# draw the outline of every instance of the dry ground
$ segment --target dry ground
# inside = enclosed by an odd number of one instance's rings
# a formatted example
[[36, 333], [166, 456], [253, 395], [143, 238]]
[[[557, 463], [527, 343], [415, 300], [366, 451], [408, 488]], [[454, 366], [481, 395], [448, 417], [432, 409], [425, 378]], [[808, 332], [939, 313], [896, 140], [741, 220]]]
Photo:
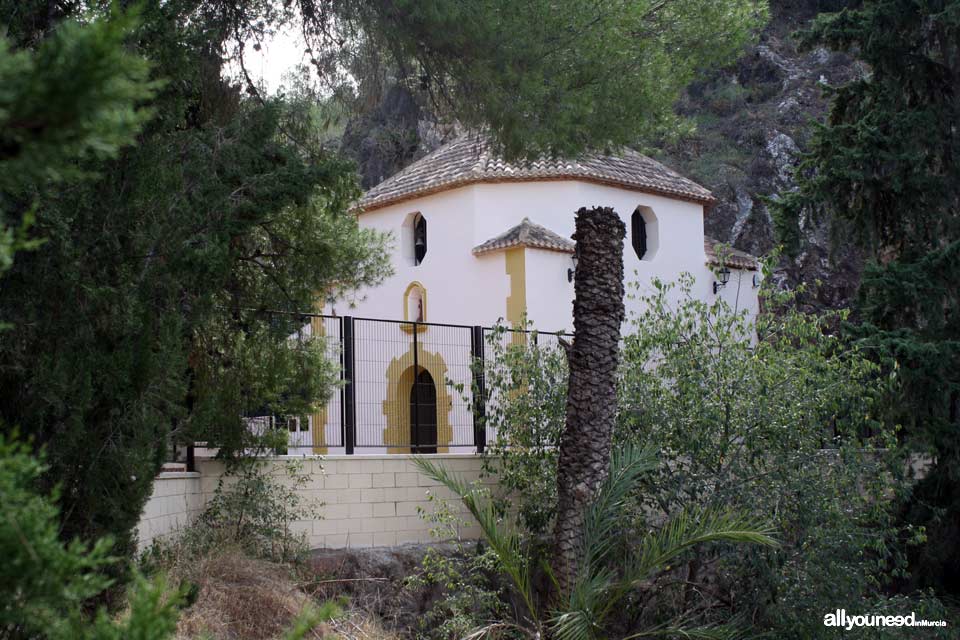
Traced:
[[[170, 569], [173, 581], [187, 580], [197, 585], [197, 597], [193, 605], [181, 613], [176, 640], [264, 640], [281, 638], [296, 617], [306, 606], [319, 604], [311, 594], [310, 581], [304, 581], [291, 566], [250, 558], [237, 549], [225, 549], [191, 562], [180, 562]], [[344, 614], [318, 627], [306, 638], [330, 640], [396, 640], [393, 636], [368, 614], [358, 610], [351, 611], [348, 604]]]

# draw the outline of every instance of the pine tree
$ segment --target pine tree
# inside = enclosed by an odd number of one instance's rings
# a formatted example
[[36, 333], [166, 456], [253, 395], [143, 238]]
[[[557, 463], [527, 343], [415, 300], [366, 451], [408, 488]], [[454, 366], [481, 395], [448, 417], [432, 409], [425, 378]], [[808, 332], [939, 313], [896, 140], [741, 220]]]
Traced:
[[930, 543], [913, 557], [915, 582], [960, 591], [960, 550], [955, 543], [960, 531], [960, 130], [960, 0], [870, 0], [859, 9], [819, 17], [802, 37], [807, 46], [822, 45], [856, 54], [868, 66], [863, 76], [834, 90], [827, 122], [817, 125], [809, 150], [798, 167], [799, 190], [785, 195], [779, 206], [778, 229], [789, 246], [796, 247], [805, 222], [830, 214], [837, 233], [846, 233], [866, 247], [872, 260], [864, 272], [859, 297], [860, 324], [851, 327], [863, 347], [887, 368], [893, 382], [885, 417], [901, 424], [912, 449], [933, 455], [935, 468], [917, 485], [905, 517], [928, 528]]
[[12, 38], [3, 55], [5, 111], [2, 199], [5, 224], [14, 225], [26, 214], [35, 218], [30, 235], [40, 246], [20, 252], [0, 281], [0, 316], [10, 327], [0, 334], [0, 424], [18, 429], [47, 452], [46, 490], [60, 486], [62, 538], [92, 540], [112, 534], [119, 555], [132, 554], [134, 528], [171, 442], [210, 438], [236, 447], [246, 433], [239, 416], [255, 407], [301, 409], [324, 395], [331, 376], [319, 345], [290, 343], [299, 320], [279, 321], [255, 310], [310, 311], [318, 294], [375, 282], [383, 272], [382, 237], [360, 231], [349, 209], [358, 194], [352, 166], [314, 146], [300, 144], [291, 137], [298, 127], [312, 126], [296, 104], [241, 99], [240, 92], [221, 77], [221, 61], [210, 48], [225, 32], [216, 20], [191, 19], [197, 3], [167, 2], [144, 5], [136, 27], [128, 17], [97, 11], [47, 22], [48, 7], [0, 3]]

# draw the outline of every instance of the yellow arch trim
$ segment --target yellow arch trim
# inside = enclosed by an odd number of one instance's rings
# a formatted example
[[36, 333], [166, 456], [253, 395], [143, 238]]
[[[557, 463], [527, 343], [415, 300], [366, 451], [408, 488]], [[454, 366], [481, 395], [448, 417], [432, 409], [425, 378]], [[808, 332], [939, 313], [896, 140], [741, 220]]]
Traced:
[[[405, 321], [410, 322], [414, 321], [409, 317], [409, 306], [408, 302], [411, 292], [418, 287], [422, 295], [423, 317], [423, 321], [427, 322], [427, 289], [418, 281], [413, 281], [407, 287], [403, 295], [403, 303], [402, 316]], [[413, 329], [412, 325], [400, 324], [401, 330], [407, 333], [412, 333]], [[417, 326], [418, 334], [423, 332], [428, 328], [425, 326]]]
[[390, 454], [411, 453], [410, 431], [411, 421], [409, 413], [410, 395], [417, 373], [424, 369], [429, 372], [435, 383], [437, 398], [437, 453], [447, 453], [453, 438], [453, 432], [449, 417], [452, 407], [452, 399], [446, 384], [448, 368], [440, 354], [424, 350], [421, 344], [417, 344], [417, 357], [418, 371], [414, 370], [414, 352], [412, 342], [409, 350], [399, 357], [392, 359], [386, 370], [387, 385], [386, 398], [381, 405], [387, 424], [383, 434], [383, 441]]

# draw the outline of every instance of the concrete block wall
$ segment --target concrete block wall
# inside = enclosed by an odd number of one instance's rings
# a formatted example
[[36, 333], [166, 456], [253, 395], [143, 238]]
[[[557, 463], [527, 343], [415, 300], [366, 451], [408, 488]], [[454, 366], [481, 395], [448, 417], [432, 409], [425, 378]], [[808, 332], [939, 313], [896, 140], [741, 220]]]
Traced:
[[142, 513], [138, 527], [138, 548], [144, 550], [155, 540], [174, 533], [186, 525], [204, 510], [205, 500], [201, 490], [201, 474], [196, 472], [164, 472], [159, 474], [154, 483], [153, 492]]
[[[413, 464], [411, 456], [400, 454], [377, 455], [335, 455], [320, 457], [284, 456], [270, 459], [268, 472], [287, 482], [286, 464], [294, 460], [302, 465], [302, 473], [309, 476], [301, 494], [316, 507], [319, 518], [292, 523], [293, 530], [304, 533], [311, 548], [355, 548], [429, 542], [435, 539], [431, 537], [431, 522], [421, 518], [418, 507], [432, 514], [438, 507], [436, 502], [430, 500], [430, 494], [443, 501], [468, 524], [459, 527], [458, 535], [466, 539], [480, 538], [480, 530], [459, 499], [455, 499], [448, 490], [420, 473]], [[482, 459], [474, 454], [438, 454], [427, 456], [468, 481], [479, 480]], [[197, 460], [197, 475], [201, 503], [206, 504], [213, 496], [223, 474], [223, 464], [213, 460]], [[494, 478], [486, 477], [483, 482], [493, 490], [495, 486]]]

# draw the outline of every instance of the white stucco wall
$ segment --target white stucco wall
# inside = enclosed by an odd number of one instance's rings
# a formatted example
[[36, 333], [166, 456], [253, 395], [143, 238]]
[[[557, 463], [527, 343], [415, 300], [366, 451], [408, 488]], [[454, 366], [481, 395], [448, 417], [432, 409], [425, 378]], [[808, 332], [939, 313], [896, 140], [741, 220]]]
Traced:
[[[566, 238], [574, 232], [575, 211], [581, 207], [610, 206], [621, 216], [628, 230], [624, 254], [626, 281], [639, 283], [639, 290], [628, 286], [628, 292], [652, 293], [652, 278], [672, 281], [686, 270], [696, 276], [696, 297], [712, 301], [714, 276], [707, 264], [703, 246], [703, 207], [699, 204], [605, 185], [570, 180], [475, 184], [360, 214], [360, 225], [393, 233], [396, 241], [391, 261], [397, 273], [375, 289], [359, 292], [352, 310], [346, 304], [334, 305], [337, 313], [378, 318], [402, 319], [403, 294], [410, 282], [421, 282], [427, 291], [427, 322], [490, 326], [506, 316], [506, 300], [511, 291], [503, 251], [474, 256], [471, 248], [512, 228], [526, 217]], [[565, 276], [571, 263], [567, 254], [535, 249], [526, 249], [526, 290], [528, 318], [542, 331], [571, 330], [573, 286]], [[415, 267], [402, 257], [400, 247], [402, 222], [413, 211], [426, 216], [428, 227], [428, 250], [424, 261]], [[649, 207], [656, 217], [655, 254], [638, 260], [630, 241], [630, 218], [638, 206]], [[757, 291], [752, 284], [752, 272], [733, 271], [730, 284], [718, 294], [734, 307], [758, 310]], [[628, 315], [639, 310], [639, 304], [628, 302]]]
[[[360, 214], [360, 226], [393, 234], [393, 250], [390, 261], [395, 273], [376, 288], [361, 290], [351, 298], [325, 308], [327, 312], [373, 318], [403, 319], [403, 294], [414, 280], [422, 284], [427, 293], [427, 322], [470, 324], [491, 323], [505, 314], [505, 301], [509, 293], [509, 280], [505, 272], [503, 253], [497, 253], [477, 258], [470, 251], [478, 243], [472, 223], [476, 216], [474, 187], [465, 187]], [[414, 266], [403, 255], [400, 248], [402, 225], [407, 216], [418, 211], [427, 221], [428, 250], [422, 263]]]

